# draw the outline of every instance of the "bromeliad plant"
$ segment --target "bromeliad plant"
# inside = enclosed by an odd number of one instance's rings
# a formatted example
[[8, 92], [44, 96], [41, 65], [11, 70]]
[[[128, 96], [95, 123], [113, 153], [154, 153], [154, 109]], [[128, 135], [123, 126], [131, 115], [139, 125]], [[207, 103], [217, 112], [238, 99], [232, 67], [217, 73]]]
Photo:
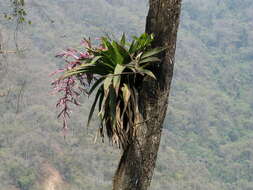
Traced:
[[92, 105], [88, 119], [88, 126], [97, 105], [98, 111], [98, 115], [101, 124], [99, 128], [100, 135], [103, 139], [105, 131], [111, 141], [124, 149], [128, 144], [134, 135], [141, 119], [138, 107], [138, 103], [137, 82], [141, 80], [146, 75], [156, 79], [149, 67], [152, 63], [156, 63], [161, 61], [155, 56], [165, 49], [161, 48], [151, 48], [151, 44], [155, 36], [144, 33], [139, 37], [134, 37], [130, 44], [126, 42], [125, 34], [120, 41], [114, 41], [107, 37], [100, 38], [101, 44], [97, 47], [93, 47], [89, 39], [83, 39], [84, 52], [77, 51], [76, 49], [70, 49], [57, 56], [64, 57], [67, 63], [65, 69], [59, 70], [55, 73], [61, 72], [65, 72], [56, 80], [52, 84], [57, 92], [63, 92], [64, 96], [57, 102], [57, 107], [63, 107], [58, 116], [63, 118], [63, 128], [67, 129], [67, 122], [66, 120], [69, 116], [69, 107], [68, 103], [72, 103], [79, 105], [77, 100], [81, 93], [83, 92], [89, 96], [96, 91], [95, 99]]

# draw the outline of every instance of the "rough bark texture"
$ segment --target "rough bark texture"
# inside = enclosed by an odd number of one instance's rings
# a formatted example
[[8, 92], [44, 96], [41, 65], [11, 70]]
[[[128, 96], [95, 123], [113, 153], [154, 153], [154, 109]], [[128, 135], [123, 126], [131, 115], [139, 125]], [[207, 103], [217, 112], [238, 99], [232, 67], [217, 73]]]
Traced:
[[173, 74], [174, 56], [175, 56], [176, 42], [181, 6], [181, 0], [150, 0], [150, 9], [147, 18], [146, 33], [154, 33], [156, 39], [153, 45], [155, 47], [159, 46], [168, 47], [168, 49], [160, 56], [162, 60], [161, 64], [153, 68], [153, 70], [157, 77], [157, 81], [151, 79], [146, 77], [139, 89], [139, 108], [145, 122], [144, 124], [138, 127], [136, 137], [126, 150], [124, 151], [118, 168], [114, 178], [113, 190], [147, 190], [150, 185], [157, 157], [160, 141], [163, 123], [167, 109], [169, 92]]

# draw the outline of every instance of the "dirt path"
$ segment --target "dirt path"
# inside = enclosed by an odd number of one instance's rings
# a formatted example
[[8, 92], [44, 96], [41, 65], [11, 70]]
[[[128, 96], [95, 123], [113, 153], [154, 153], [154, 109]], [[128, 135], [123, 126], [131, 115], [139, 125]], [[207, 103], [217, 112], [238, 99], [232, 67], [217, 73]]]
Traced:
[[45, 176], [47, 176], [43, 184], [43, 190], [62, 190], [62, 186], [64, 185], [64, 182], [59, 172], [54, 168], [47, 164], [47, 165], [44, 166], [45, 173], [48, 174]]

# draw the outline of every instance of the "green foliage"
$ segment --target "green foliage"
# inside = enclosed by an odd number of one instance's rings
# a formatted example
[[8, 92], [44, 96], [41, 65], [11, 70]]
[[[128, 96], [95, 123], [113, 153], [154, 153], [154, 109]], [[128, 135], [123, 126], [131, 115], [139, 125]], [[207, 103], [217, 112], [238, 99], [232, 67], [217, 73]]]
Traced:
[[101, 126], [99, 130], [102, 137], [104, 137], [104, 125], [108, 136], [111, 141], [124, 149], [134, 135], [139, 122], [141, 122], [140, 115], [138, 108], [138, 99], [137, 84], [145, 74], [155, 79], [153, 72], [147, 68], [152, 64], [161, 61], [155, 56], [165, 49], [161, 48], [157, 48], [151, 49], [151, 44], [154, 38], [153, 35], [149, 35], [145, 33], [138, 37], [134, 37], [134, 40], [128, 45], [124, 34], [119, 42], [110, 40], [109, 38], [104, 37], [100, 40], [102, 41], [101, 48], [92, 48], [90, 40], [84, 40], [87, 45], [86, 48], [89, 56], [77, 61], [82, 63], [81, 64], [71, 69], [66, 71], [64, 75], [60, 77], [60, 81], [70, 77], [75, 76], [79, 77], [83, 75], [87, 75], [87, 80], [90, 80], [88, 76], [94, 76], [95, 81], [88, 94], [92, 94], [95, 89], [98, 88], [88, 119], [88, 126], [91, 119], [97, 103], [99, 102], [98, 109]]
[[10, 177], [13, 181], [16, 186], [22, 190], [29, 190], [33, 185], [35, 183], [36, 177], [35, 171], [31, 168], [27, 168], [17, 163], [13, 163], [13, 165], [10, 165], [9, 171], [9, 175]]
[[23, 0], [10, 0], [11, 5], [12, 9], [12, 12], [8, 13], [5, 13], [4, 16], [6, 19], [11, 20], [15, 19], [17, 21], [17, 25], [18, 24], [26, 23], [31, 24], [31, 21], [26, 19], [27, 13], [24, 7], [25, 7], [25, 1]]

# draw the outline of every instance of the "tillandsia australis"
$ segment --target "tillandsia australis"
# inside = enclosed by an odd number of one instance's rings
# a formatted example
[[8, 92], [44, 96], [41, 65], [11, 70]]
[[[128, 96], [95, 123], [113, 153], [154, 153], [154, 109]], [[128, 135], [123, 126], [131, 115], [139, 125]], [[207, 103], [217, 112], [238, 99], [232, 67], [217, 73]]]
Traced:
[[100, 120], [100, 125], [99, 130], [101, 137], [104, 137], [104, 130], [111, 141], [115, 144], [124, 149], [128, 145], [135, 133], [137, 124], [136, 122], [140, 120], [140, 115], [138, 107], [138, 83], [146, 76], [152, 77], [155, 81], [156, 77], [151, 70], [153, 64], [159, 64], [160, 60], [157, 56], [165, 48], [151, 48], [151, 44], [155, 36], [144, 33], [139, 37], [133, 37], [131, 43], [127, 43], [124, 33], [119, 41], [112, 40], [108, 37], [102, 37], [98, 46], [92, 46], [90, 39], [84, 39], [82, 42], [83, 52], [76, 49], [68, 49], [57, 55], [57, 57], [63, 57], [66, 63], [65, 67], [56, 71], [53, 74], [61, 73], [61, 76], [56, 80], [52, 82], [55, 91], [62, 94], [56, 105], [61, 109], [57, 117], [63, 119], [63, 129], [67, 130], [67, 119], [70, 118], [70, 103], [80, 105], [77, 98], [82, 94], [90, 95], [96, 91], [95, 99], [90, 110], [88, 121], [89, 125], [96, 106], [98, 105], [98, 116]]

